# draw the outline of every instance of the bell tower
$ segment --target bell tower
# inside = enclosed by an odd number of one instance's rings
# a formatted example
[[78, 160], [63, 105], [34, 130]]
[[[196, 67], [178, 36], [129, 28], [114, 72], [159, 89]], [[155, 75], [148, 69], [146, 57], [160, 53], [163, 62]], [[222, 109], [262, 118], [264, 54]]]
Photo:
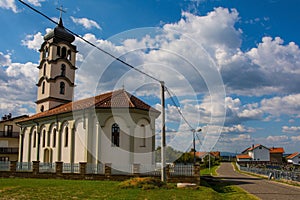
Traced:
[[62, 18], [60, 18], [59, 24], [52, 30], [44, 36], [44, 41], [40, 49], [40, 62], [38, 67], [39, 71], [39, 76], [37, 85], [38, 87], [37, 102], [36, 100], [37, 107], [36, 111], [37, 113], [46, 111], [58, 106], [72, 101], [73, 97], [73, 93], [75, 85], [75, 71], [77, 68], [75, 67], [76, 57], [77, 49], [76, 51], [76, 46], [72, 45], [72, 43], [76, 38], [70, 33], [66, 31], [63, 25]]

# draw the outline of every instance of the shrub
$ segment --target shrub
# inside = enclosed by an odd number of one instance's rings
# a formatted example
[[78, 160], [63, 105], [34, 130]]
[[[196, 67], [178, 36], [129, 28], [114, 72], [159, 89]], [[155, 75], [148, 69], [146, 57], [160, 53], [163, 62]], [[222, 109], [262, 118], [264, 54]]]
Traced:
[[145, 190], [159, 188], [166, 186], [166, 184], [160, 180], [155, 178], [147, 177], [143, 178], [137, 177], [138, 178], [134, 178], [121, 182], [119, 185], [120, 188], [140, 188]]

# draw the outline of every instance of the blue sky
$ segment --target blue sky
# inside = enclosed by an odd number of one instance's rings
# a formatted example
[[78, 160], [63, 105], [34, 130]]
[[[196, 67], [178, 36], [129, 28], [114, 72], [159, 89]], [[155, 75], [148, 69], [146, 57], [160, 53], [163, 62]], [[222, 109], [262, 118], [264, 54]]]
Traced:
[[[62, 4], [67, 13], [63, 13], [64, 25], [85, 38], [142, 70], [166, 82], [167, 86], [175, 95], [185, 117], [193, 127], [200, 127], [204, 130], [199, 135], [202, 145], [197, 144], [197, 150], [213, 149], [223, 151], [239, 152], [254, 143], [260, 143], [268, 147], [283, 146], [287, 152], [299, 151], [300, 133], [299, 113], [300, 109], [300, 48], [299, 27], [300, 19], [298, 12], [300, 2], [296, 0], [285, 1], [281, 0], [233, 0], [229, 1], [215, 0], [183, 0], [129, 1], [89, 0], [85, 1], [73, 0], [26, 0], [31, 5], [56, 20], [60, 16], [56, 8]], [[0, 4], [0, 21], [2, 25], [0, 43], [0, 114], [12, 113], [16, 116], [22, 114], [33, 114], [35, 110], [37, 71], [39, 57], [38, 48], [43, 41], [42, 36], [55, 25], [14, 0], [2, 0]], [[158, 84], [123, 66], [93, 49], [77, 38], [74, 44], [78, 47], [76, 82], [75, 98], [79, 99], [124, 86], [130, 92], [143, 99], [156, 108], [160, 108]], [[167, 129], [174, 131], [168, 133], [169, 144], [183, 151], [191, 147], [191, 134], [190, 129], [178, 114], [174, 104], [167, 98]], [[160, 122], [158, 119], [157, 126], [158, 131]]]

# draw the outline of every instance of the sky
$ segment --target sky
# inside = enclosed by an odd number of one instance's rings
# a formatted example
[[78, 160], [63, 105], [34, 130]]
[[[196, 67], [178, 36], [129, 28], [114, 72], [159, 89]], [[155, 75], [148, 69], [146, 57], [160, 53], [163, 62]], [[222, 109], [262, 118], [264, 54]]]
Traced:
[[[75, 0], [26, 0], [25, 2], [57, 21], [60, 15], [56, 8], [62, 6], [66, 12], [62, 14], [64, 26], [103, 49], [156, 78], [165, 82], [170, 95], [166, 91], [167, 133], [167, 144], [182, 151], [190, 149], [192, 144], [192, 135], [191, 128], [203, 130], [197, 133], [197, 150], [202, 151], [214, 150], [234, 152], [240, 152], [253, 144], [262, 144], [267, 147], [279, 146], [285, 148], [286, 153], [299, 152], [300, 132], [300, 48], [300, 35], [298, 10], [300, 4], [298, 0], [175, 0], [134, 0], [130, 1], [122, 0], [89, 0], [85, 1]], [[43, 41], [43, 36], [56, 25], [26, 7], [17, 0], [0, 0], [0, 21], [2, 25], [0, 43], [0, 115], [11, 113], [15, 116], [26, 114], [34, 114], [37, 89], [36, 85], [38, 76], [39, 48]], [[161, 109], [160, 100], [159, 83], [123, 65], [77, 38], [74, 43], [77, 47], [77, 62], [75, 100], [122, 88], [156, 108]], [[159, 141], [161, 119], [157, 119], [157, 140]], [[170, 96], [175, 99], [175, 103], [171, 101]], [[179, 114], [178, 109], [183, 114], [184, 118]]]

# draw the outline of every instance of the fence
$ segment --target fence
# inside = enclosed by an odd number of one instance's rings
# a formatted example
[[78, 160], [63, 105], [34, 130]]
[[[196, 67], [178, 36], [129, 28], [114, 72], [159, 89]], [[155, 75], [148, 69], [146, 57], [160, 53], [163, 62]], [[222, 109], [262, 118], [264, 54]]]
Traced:
[[16, 171], [21, 171], [19, 172], [23, 171], [25, 172], [28, 171], [32, 171], [32, 163], [30, 162], [17, 162], [17, 166]]
[[56, 164], [54, 163], [39, 163], [39, 172], [44, 173], [42, 172], [55, 173], [56, 171]]
[[101, 163], [95, 164], [91, 163], [87, 163], [86, 168], [86, 173], [89, 174], [104, 174], [105, 168], [104, 170], [104, 165]]
[[277, 180], [283, 179], [287, 180], [296, 181], [300, 182], [300, 172], [289, 171], [279, 170], [267, 168], [263, 168], [247, 167], [239, 166], [237, 163], [238, 168], [242, 171], [244, 171], [253, 173], [266, 176], [269, 178], [273, 178], [272, 177]]
[[0, 162], [0, 171], [10, 171], [10, 162], [8, 161], [2, 161], [4, 162]]
[[80, 173], [80, 168], [79, 163], [63, 163], [63, 167], [62, 172], [65, 173]]
[[[9, 162], [0, 162], [0, 177], [13, 177], [36, 178], [53, 178], [76, 179], [103, 180], [125, 180], [132, 177], [143, 177], [148, 176], [160, 178], [161, 173], [161, 169], [156, 167], [153, 165], [145, 165], [137, 164], [118, 166], [107, 163], [106, 164], [100, 163], [96, 164], [88, 163], [65, 163], [61, 162], [51, 163], [40, 163], [39, 161], [25, 162], [7, 161]], [[199, 184], [200, 182], [200, 166], [198, 165], [193, 166], [192, 164], [184, 165], [177, 164], [177, 165], [166, 166], [166, 178], [168, 182], [191, 182]]]
[[183, 175], [188, 176], [192, 176], [194, 172], [194, 165], [192, 164], [177, 164], [174, 166], [170, 166], [170, 176], [179, 176]]

